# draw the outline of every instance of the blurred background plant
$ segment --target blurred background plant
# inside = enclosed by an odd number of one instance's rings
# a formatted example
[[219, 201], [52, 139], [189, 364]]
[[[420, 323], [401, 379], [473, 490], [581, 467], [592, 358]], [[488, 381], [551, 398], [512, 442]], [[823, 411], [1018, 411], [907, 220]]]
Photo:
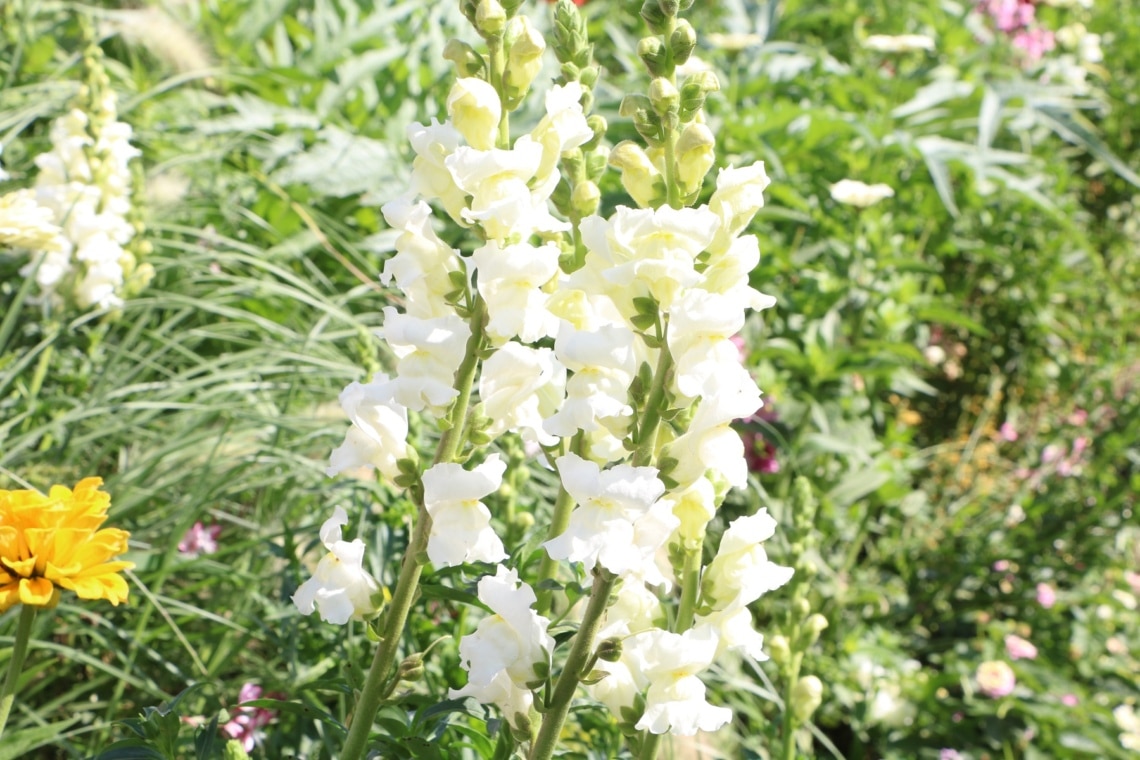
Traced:
[[[785, 589], [769, 624], [790, 625], [805, 605], [830, 623], [803, 655], [801, 671], [820, 678], [820, 703], [804, 726], [800, 754], [844, 758], [1128, 757], [1135, 753], [1140, 535], [1135, 514], [1140, 461], [1138, 272], [1140, 9], [1128, 2], [727, 1], [693, 7], [702, 45], [688, 65], [717, 71], [722, 87], [707, 105], [722, 161], [765, 160], [773, 181], [756, 222], [764, 253], [752, 283], [779, 302], [741, 335], [742, 357], [768, 395], [764, 412], [740, 427], [754, 455], [753, 488], [725, 507], [724, 523], [745, 507], [768, 506], [794, 541], [793, 482], [804, 476], [818, 505], [809, 552], [816, 578], [808, 589]], [[90, 34], [139, 156], [131, 162], [153, 280], [111, 312], [45, 309], [22, 274], [26, 253], [0, 250], [0, 487], [43, 486], [94, 473], [106, 478], [115, 523], [132, 531], [132, 604], [124, 610], [67, 604], [39, 620], [27, 675], [0, 757], [91, 757], [117, 741], [180, 757], [217, 757], [225, 738], [239, 738], [256, 757], [327, 756], [353, 680], [329, 675], [334, 661], [366, 663], [359, 635], [309, 623], [290, 606], [315, 530], [332, 504], [375, 505], [373, 574], [390, 582], [400, 547], [389, 533], [413, 508], [376, 482], [324, 477], [325, 457], [344, 431], [334, 396], [362, 367], [381, 368], [369, 338], [387, 298], [375, 277], [393, 244], [377, 210], [408, 174], [403, 127], [440, 113], [450, 66], [443, 47], [464, 25], [456, 3], [211, 0], [135, 8], [12, 0], [0, 7], [1, 194], [35, 185], [51, 126], [80, 96]], [[674, 747], [677, 755], [768, 757], [781, 746], [784, 676], [776, 659], [722, 671], [712, 700], [735, 708], [737, 739]], [[438, 707], [411, 683], [413, 711], [383, 713], [391, 757], [494, 757], [483, 708], [459, 701]], [[594, 93], [614, 144], [634, 132], [616, 108], [637, 72], [638, 5], [614, 0], [586, 3], [602, 74]], [[616, 757], [622, 740], [606, 712], [585, 706], [577, 757]], [[449, 588], [425, 587], [434, 619], [419, 619], [407, 634], [421, 652], [459, 609]], [[421, 676], [435, 687], [461, 683], [454, 642], [439, 644]], [[603, 210], [621, 193], [613, 171], [601, 185]], [[534, 508], [545, 480], [534, 477], [519, 507]], [[539, 29], [549, 30], [549, 8], [529, 9]], [[849, 178], [894, 194], [835, 186]]]

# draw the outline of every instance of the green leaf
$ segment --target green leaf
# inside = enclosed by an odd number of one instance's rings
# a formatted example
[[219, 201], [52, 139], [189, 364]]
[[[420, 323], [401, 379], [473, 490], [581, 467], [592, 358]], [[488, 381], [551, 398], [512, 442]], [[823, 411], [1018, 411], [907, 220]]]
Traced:
[[0, 748], [0, 760], [17, 760], [28, 757], [32, 750], [56, 743], [64, 732], [81, 718], [77, 716], [67, 720], [47, 725], [6, 733], [3, 744]]

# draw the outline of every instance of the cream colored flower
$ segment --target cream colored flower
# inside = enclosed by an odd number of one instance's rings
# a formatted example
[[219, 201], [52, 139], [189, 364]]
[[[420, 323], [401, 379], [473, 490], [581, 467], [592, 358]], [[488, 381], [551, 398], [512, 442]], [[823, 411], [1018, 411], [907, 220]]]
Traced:
[[868, 185], [858, 180], [845, 179], [831, 186], [831, 197], [838, 202], [860, 208], [865, 208], [875, 204], [886, 198], [895, 196], [894, 190], [887, 185], [883, 184]]
[[899, 53], [912, 52], [921, 50], [932, 51], [936, 48], [934, 39], [926, 35], [915, 34], [893, 35], [871, 35], [863, 41], [863, 46], [870, 50], [881, 52]]

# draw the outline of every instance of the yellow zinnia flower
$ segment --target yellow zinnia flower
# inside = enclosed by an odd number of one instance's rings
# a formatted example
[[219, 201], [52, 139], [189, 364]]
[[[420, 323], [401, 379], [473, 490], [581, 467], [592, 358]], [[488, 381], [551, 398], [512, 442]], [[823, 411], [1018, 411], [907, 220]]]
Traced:
[[61, 588], [72, 590], [82, 599], [106, 599], [116, 606], [128, 598], [128, 585], [119, 572], [134, 567], [132, 562], [111, 560], [127, 550], [128, 532], [118, 529], [100, 527], [106, 518], [111, 496], [100, 490], [101, 478], [85, 478], [73, 490], [61, 485], [53, 486], [47, 496], [29, 490], [9, 491], [0, 489], [0, 613], [19, 603], [39, 607], [54, 607], [58, 602]]

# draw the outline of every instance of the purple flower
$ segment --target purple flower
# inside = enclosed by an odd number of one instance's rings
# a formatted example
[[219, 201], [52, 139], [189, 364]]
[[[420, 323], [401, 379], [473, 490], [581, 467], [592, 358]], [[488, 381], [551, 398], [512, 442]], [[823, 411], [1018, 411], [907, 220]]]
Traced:
[[[252, 751], [257, 742], [262, 738], [263, 734], [259, 729], [269, 724], [277, 714], [273, 711], [262, 707], [244, 707], [240, 706], [233, 709], [233, 717], [221, 727], [222, 733], [232, 739], [240, 741], [246, 752]], [[240, 688], [238, 700], [242, 703], [258, 699], [262, 696], [262, 690], [260, 686], [247, 682]]]
[[221, 532], [221, 526], [216, 524], [205, 528], [201, 521], [197, 521], [186, 533], [178, 545], [179, 552], [191, 559], [195, 558], [200, 554], [214, 554], [218, 548], [217, 540]]
[[1042, 582], [1037, 584], [1036, 589], [1036, 600], [1043, 608], [1048, 609], [1052, 608], [1056, 602], [1056, 592], [1050, 585]]
[[1011, 422], [1007, 421], [1000, 426], [999, 433], [1001, 439], [1007, 442], [1014, 442], [1018, 440], [1019, 435], [1016, 429]]
[[1006, 636], [1004, 640], [1007, 653], [1010, 658], [1014, 660], [1023, 659], [1035, 659], [1039, 653], [1037, 649], [1030, 641], [1015, 635], [1011, 634]]
[[1060, 696], [1060, 702], [1067, 707], [1074, 707], [1078, 705], [1079, 701], [1078, 697], [1070, 693]]

